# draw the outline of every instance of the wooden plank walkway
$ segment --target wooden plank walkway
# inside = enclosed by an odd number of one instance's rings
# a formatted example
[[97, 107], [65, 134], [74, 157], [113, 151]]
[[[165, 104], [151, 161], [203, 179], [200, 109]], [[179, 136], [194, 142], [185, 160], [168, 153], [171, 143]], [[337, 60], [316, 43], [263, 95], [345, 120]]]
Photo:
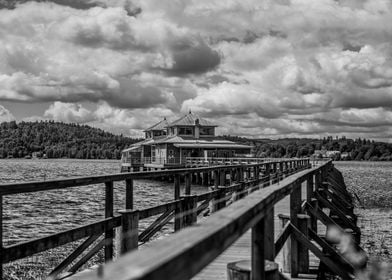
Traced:
[[[194, 277], [191, 279], [198, 280], [227, 280], [227, 274], [226, 267], [228, 263], [251, 258], [251, 231], [249, 230], [239, 239], [210, 264]], [[276, 239], [281, 229], [280, 222], [277, 214], [289, 214], [289, 197], [287, 197], [275, 205], [274, 209], [275, 213], [274, 218], [275, 240]], [[318, 268], [318, 259], [312, 254], [310, 254], [310, 263], [311, 267]], [[291, 278], [294, 279], [316, 279], [316, 275], [301, 275], [301, 278]], [[282, 267], [282, 254], [280, 253], [275, 260], [279, 265], [279, 271]], [[305, 194], [303, 190], [302, 198]]]

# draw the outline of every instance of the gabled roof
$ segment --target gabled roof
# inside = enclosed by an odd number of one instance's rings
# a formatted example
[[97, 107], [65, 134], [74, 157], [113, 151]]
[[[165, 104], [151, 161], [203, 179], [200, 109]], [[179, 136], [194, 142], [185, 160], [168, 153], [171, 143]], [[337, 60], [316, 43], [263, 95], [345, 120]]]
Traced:
[[168, 125], [169, 127], [176, 126], [193, 126], [197, 124], [201, 125], [202, 126], [214, 126], [214, 127], [218, 126], [209, 121], [205, 119], [201, 118], [197, 115], [190, 112], [188, 112], [190, 113], [173, 122]]
[[163, 120], [150, 127], [145, 130], [144, 131], [144, 132], [156, 130], [165, 130], [169, 123], [168, 122], [165, 117]]

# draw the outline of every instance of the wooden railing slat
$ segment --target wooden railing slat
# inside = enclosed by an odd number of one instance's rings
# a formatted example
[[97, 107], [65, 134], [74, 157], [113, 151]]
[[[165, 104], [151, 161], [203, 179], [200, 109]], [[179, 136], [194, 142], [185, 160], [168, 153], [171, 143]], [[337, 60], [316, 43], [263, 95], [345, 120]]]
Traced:
[[104, 233], [107, 229], [111, 229], [117, 227], [121, 225], [121, 216], [110, 218], [94, 223], [69, 230], [58, 233], [45, 237], [34, 240], [21, 243], [4, 248], [3, 253], [3, 263], [5, 263], [26, 257], [27, 257], [40, 252], [58, 247], [77, 240], [87, 237], [91, 235], [100, 234]]

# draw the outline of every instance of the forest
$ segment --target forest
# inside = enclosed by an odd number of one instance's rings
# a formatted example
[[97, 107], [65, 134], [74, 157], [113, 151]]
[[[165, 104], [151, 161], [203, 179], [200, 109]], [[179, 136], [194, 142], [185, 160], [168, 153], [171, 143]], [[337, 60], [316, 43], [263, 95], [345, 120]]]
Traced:
[[29, 157], [33, 155], [37, 157], [58, 158], [97, 159], [121, 159], [121, 150], [142, 139], [134, 139], [120, 135], [114, 135], [103, 130], [85, 125], [64, 123], [51, 121], [29, 122], [13, 122], [4, 122], [0, 124], [0, 158], [18, 158]]
[[[392, 143], [378, 142], [373, 140], [357, 138], [358, 139], [349, 139], [345, 137], [335, 137], [330, 136], [319, 139], [299, 138], [289, 138], [273, 140], [269, 139], [252, 139], [235, 136], [224, 135], [222, 138], [254, 146], [254, 152], [257, 157], [309, 157], [313, 155], [315, 151], [319, 150], [334, 151], [340, 151], [341, 155], [335, 156], [334, 160], [354, 160], [358, 161], [362, 160], [379, 161], [392, 161]], [[344, 158], [340, 157], [345, 154]]]
[[[12, 121], [0, 123], [0, 158], [21, 158], [33, 156], [39, 157], [56, 158], [99, 159], [121, 159], [121, 150], [140, 140], [113, 134], [99, 129], [84, 125], [51, 121], [19, 122]], [[348, 139], [344, 137], [339, 138], [330, 136], [319, 139], [297, 138], [289, 138], [273, 140], [269, 139], [252, 139], [238, 136], [222, 135], [221, 138], [254, 146], [254, 154], [258, 157], [308, 157], [313, 155], [316, 150], [339, 151], [345, 156], [344, 160], [392, 161], [392, 143], [377, 142], [367, 139]], [[340, 155], [334, 160], [341, 160]]]

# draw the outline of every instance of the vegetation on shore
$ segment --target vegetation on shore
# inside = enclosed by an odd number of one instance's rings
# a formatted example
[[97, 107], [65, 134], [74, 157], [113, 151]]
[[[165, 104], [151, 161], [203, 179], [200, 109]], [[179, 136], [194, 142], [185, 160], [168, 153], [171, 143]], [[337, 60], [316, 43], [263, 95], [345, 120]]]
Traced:
[[[297, 138], [289, 138], [273, 140], [269, 139], [252, 139], [234, 136], [226, 135], [221, 138], [255, 146], [255, 153], [257, 157], [308, 157], [313, 155], [316, 150], [338, 151], [342, 154], [346, 153], [344, 160], [353, 160], [358, 161], [362, 160], [379, 161], [392, 161], [392, 143], [377, 142], [372, 140], [357, 138], [359, 139], [348, 139], [345, 137], [340, 138], [326, 137], [319, 139]], [[334, 160], [341, 160], [340, 155]]]
[[23, 158], [35, 154], [38, 158], [45, 155], [49, 158], [66, 158], [89, 159], [121, 159], [121, 150], [141, 139], [134, 139], [120, 135], [114, 135], [103, 130], [85, 125], [73, 124], [68, 124], [60, 122], [49, 121], [31, 122], [22, 122], [18, 123], [14, 122], [4, 122], [0, 124], [0, 158], [5, 158], [9, 157], [18, 158]]
[[[112, 134], [103, 130], [85, 125], [49, 121], [31, 122], [23, 122], [17, 123], [13, 121], [0, 123], [0, 158], [21, 158], [35, 154], [40, 157], [45, 155], [49, 158], [105, 159], [121, 159], [121, 150], [132, 144], [141, 140]], [[354, 139], [326, 137], [322, 139], [290, 138], [273, 140], [269, 139], [253, 139], [235, 136], [225, 135], [221, 138], [254, 146], [254, 152], [257, 157], [309, 157], [317, 150], [338, 151], [346, 155], [344, 160], [392, 161], [392, 143], [376, 142], [372, 140], [358, 138]], [[337, 156], [336, 160], [341, 159]]]

